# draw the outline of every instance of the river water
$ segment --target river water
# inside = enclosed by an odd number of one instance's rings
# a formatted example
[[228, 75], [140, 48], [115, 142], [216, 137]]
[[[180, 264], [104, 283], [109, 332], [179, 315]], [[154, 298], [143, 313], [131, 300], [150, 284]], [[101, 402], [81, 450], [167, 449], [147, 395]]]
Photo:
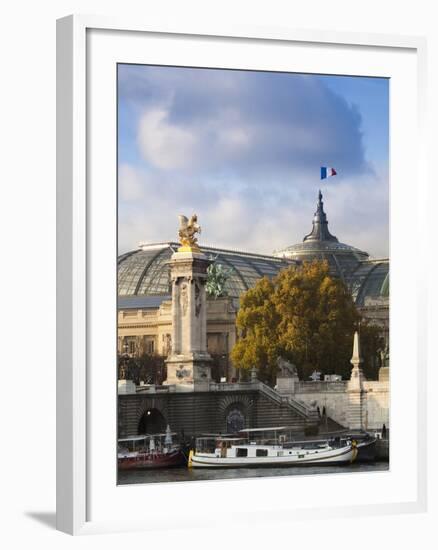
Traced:
[[118, 475], [118, 482], [120, 485], [141, 483], [142, 484], [148, 483], [200, 481], [210, 480], [233, 479], [302, 475], [331, 474], [367, 472], [376, 472], [389, 470], [389, 462], [374, 462], [372, 463], [355, 463], [347, 465], [335, 466], [298, 466], [275, 468], [252, 468], [218, 469], [191, 468], [183, 467], [165, 469], [149, 470], [120, 471]]

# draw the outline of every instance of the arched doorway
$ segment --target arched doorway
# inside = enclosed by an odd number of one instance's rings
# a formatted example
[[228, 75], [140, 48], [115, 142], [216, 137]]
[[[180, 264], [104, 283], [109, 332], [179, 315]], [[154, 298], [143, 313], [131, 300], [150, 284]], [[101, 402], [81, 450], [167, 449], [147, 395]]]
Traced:
[[225, 420], [226, 418], [226, 433], [236, 433], [245, 428], [246, 420], [245, 414], [242, 406], [236, 404], [229, 407], [226, 413]]
[[165, 418], [159, 410], [155, 408], [150, 408], [145, 411], [140, 419], [138, 426], [138, 435], [149, 434], [164, 433], [166, 429], [167, 423]]

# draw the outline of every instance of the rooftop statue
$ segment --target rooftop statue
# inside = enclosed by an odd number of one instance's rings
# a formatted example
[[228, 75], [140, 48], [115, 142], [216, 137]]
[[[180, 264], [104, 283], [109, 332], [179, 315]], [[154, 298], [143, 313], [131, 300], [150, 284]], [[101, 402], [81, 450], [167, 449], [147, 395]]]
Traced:
[[181, 246], [178, 250], [180, 252], [189, 252], [194, 251], [198, 252], [200, 251], [196, 237], [196, 233], [201, 233], [201, 227], [198, 223], [197, 215], [193, 214], [190, 219], [183, 215], [179, 215], [179, 239]]
[[209, 296], [216, 298], [222, 297], [227, 295], [227, 292], [225, 288], [227, 281], [231, 274], [231, 270], [225, 268], [220, 264], [212, 263], [207, 269], [207, 275], [206, 290]]

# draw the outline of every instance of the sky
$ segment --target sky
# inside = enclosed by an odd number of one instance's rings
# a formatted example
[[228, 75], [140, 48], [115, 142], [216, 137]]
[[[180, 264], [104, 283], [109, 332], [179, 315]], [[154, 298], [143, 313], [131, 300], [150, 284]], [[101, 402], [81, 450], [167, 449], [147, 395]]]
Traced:
[[[197, 213], [202, 230], [200, 244], [270, 254], [275, 250], [301, 241], [311, 229], [319, 188], [322, 192], [330, 230], [341, 241], [366, 251], [373, 257], [388, 257], [389, 232], [389, 80], [380, 78], [354, 77], [120, 64], [118, 68], [118, 129], [119, 253], [135, 249], [140, 242], [177, 241], [178, 215]], [[335, 167], [337, 176], [320, 181], [320, 166]]]

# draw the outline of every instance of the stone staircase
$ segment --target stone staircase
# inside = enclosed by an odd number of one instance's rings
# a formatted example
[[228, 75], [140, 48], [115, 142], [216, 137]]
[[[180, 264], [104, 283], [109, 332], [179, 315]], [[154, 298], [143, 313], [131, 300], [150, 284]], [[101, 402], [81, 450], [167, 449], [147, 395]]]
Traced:
[[290, 396], [282, 394], [269, 386], [258, 380], [247, 382], [210, 384], [210, 392], [255, 392], [258, 397], [257, 417], [252, 420], [257, 427], [272, 427], [284, 425], [291, 427], [296, 427], [297, 431], [303, 431], [305, 427], [311, 425], [316, 426], [319, 422], [317, 410], [300, 401]]
[[293, 397], [281, 394], [272, 388], [263, 383], [258, 380], [258, 389], [262, 395], [278, 404], [291, 410], [302, 418], [306, 419], [306, 424], [317, 424], [319, 421], [317, 410], [293, 398]]

